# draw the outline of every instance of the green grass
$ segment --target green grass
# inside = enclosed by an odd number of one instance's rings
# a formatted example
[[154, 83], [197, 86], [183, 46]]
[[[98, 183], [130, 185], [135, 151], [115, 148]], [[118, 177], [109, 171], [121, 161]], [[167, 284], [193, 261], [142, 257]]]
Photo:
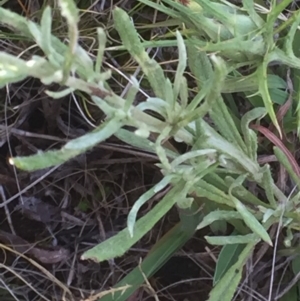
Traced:
[[[294, 257], [284, 283], [288, 283], [299, 271], [299, 250], [295, 249], [298, 240], [294, 236], [299, 230], [300, 215], [298, 211], [300, 180], [299, 168], [291, 140], [298, 145], [299, 119], [298, 75], [300, 67], [298, 55], [300, 10], [286, 11], [292, 1], [284, 0], [277, 4], [273, 0], [264, 15], [253, 0], [245, 0], [239, 7], [232, 4], [201, 0], [195, 0], [186, 6], [171, 0], [157, 2], [142, 0], [129, 12], [117, 7], [112, 10], [112, 18], [105, 24], [84, 17], [79, 21], [81, 14], [89, 5], [80, 1], [80, 12], [72, 0], [61, 0], [53, 15], [50, 6], [44, 8], [39, 25], [15, 13], [0, 7], [0, 24], [13, 30], [1, 35], [12, 43], [36, 43], [43, 55], [30, 58], [19, 58], [4, 51], [0, 52], [0, 87], [32, 77], [46, 85], [57, 83], [65, 88], [59, 92], [47, 92], [52, 98], [61, 98], [73, 92], [85, 93], [93, 102], [93, 110], [97, 107], [105, 116], [103, 122], [89, 133], [68, 142], [60, 149], [53, 149], [28, 156], [10, 157], [10, 163], [20, 169], [30, 172], [62, 164], [88, 151], [113, 136], [143, 151], [149, 152], [157, 157], [157, 165], [163, 176], [162, 180], [136, 200], [128, 215], [127, 227], [114, 236], [83, 253], [80, 259], [102, 262], [122, 256], [145, 235], [176, 205], [180, 214], [180, 221], [156, 243], [141, 264], [115, 285], [110, 294], [103, 296], [101, 300], [126, 300], [144, 283], [149, 287], [148, 279], [201, 228], [211, 227], [204, 238], [208, 245], [220, 246], [213, 283], [208, 301], [231, 301], [244, 279], [243, 270], [256, 249], [268, 246], [275, 259], [278, 252], [289, 250]], [[175, 70], [168, 78], [162, 61], [151, 57], [146, 50], [150, 47], [177, 47]], [[106, 55], [114, 57], [120, 65], [121, 73], [133, 73], [139, 67], [145, 78], [139, 83], [140, 76], [131, 77], [126, 94], [122, 95], [124, 79], [115, 70], [109, 71], [104, 59]], [[139, 11], [148, 7], [166, 16], [166, 21], [160, 21], [135, 27], [134, 21]], [[299, 292], [293, 284], [288, 290], [276, 293], [271, 280], [267, 297], [271, 300], [299, 300]], [[141, 207], [166, 187], [170, 188], [156, 205], [143, 217], [138, 218]], [[278, 165], [260, 164], [260, 155], [275, 155]], [[277, 175], [278, 168], [293, 184], [287, 190]], [[138, 92], [145, 91], [153, 96], [136, 104]], [[284, 114], [277, 114], [290, 96], [291, 102]], [[278, 279], [273, 260], [271, 276]], [[284, 236], [284, 243], [278, 243], [279, 233]], [[179, 151], [178, 144], [185, 147], [186, 151]], [[64, 44], [61, 37], [67, 37], [69, 42]], [[219, 234], [224, 225], [229, 230]], [[163, 33], [153, 35], [152, 29]], [[88, 40], [92, 38], [97, 42], [92, 44]], [[87, 106], [84, 113], [90, 116]], [[270, 230], [279, 229], [276, 235]], [[122, 286], [124, 290], [114, 291]], [[78, 46], [83, 39], [84, 45]], [[135, 130], [129, 131], [128, 126]]]

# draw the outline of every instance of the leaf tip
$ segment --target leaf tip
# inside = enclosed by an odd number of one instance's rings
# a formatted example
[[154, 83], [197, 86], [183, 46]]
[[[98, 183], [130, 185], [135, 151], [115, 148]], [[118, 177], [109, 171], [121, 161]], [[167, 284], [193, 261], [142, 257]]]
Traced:
[[128, 228], [129, 234], [131, 239], [132, 238], [133, 238], [134, 235], [133, 230], [133, 225], [129, 225]]
[[83, 260], [88, 260], [89, 259], [97, 263], [100, 261], [95, 257], [91, 256], [86, 256], [86, 253], [85, 253], [81, 255], [80, 259]]
[[14, 166], [15, 164], [14, 159], [12, 157], [8, 159], [9, 164]]

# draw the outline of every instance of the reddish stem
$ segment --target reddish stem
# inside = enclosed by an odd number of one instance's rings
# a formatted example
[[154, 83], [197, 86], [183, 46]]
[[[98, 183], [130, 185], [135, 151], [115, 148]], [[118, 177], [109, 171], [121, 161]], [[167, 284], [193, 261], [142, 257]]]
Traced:
[[281, 150], [287, 157], [294, 171], [299, 178], [300, 178], [300, 169], [298, 164], [296, 160], [292, 154], [286, 147], [280, 139], [272, 132], [268, 129], [260, 125], [257, 125], [253, 124], [249, 127], [256, 130], [262, 134], [271, 142], [276, 146], [281, 149]]

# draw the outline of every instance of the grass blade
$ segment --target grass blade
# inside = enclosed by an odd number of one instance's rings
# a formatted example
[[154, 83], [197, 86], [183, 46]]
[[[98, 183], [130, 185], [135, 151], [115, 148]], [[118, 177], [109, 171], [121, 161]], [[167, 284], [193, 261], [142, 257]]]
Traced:
[[235, 264], [231, 266], [222, 278], [213, 289], [210, 293], [210, 297], [209, 297], [208, 301], [232, 301], [233, 296], [242, 277], [243, 266], [244, 266], [247, 260], [251, 254], [256, 243], [257, 243], [257, 239], [255, 242], [252, 242], [246, 245]]
[[[240, 244], [226, 244], [222, 249], [218, 257], [218, 259], [215, 270], [214, 277], [214, 285], [213, 283], [214, 287], [229, 269], [231, 266], [237, 262], [239, 256], [244, 248], [244, 245]], [[237, 233], [235, 232], [231, 235], [236, 235]]]
[[[126, 301], [144, 282], [144, 276], [149, 278], [164, 265], [173, 254], [178, 250], [194, 235], [197, 224], [201, 221], [202, 215], [197, 204], [193, 203], [192, 207], [189, 209], [182, 210], [180, 214], [181, 222], [176, 225], [169, 231], [155, 244], [141, 264], [139, 269], [138, 266], [119, 282], [114, 288], [122, 287], [128, 284], [130, 287], [123, 292], [115, 292], [109, 295], [102, 297], [100, 301]], [[143, 271], [143, 276], [141, 271]]]
[[129, 232], [127, 227], [121, 231], [116, 235], [100, 244], [87, 251], [80, 257], [84, 260], [91, 259], [97, 262], [101, 262], [107, 260], [121, 256], [134, 244], [150, 230], [159, 220], [163, 216], [164, 216], [181, 197], [184, 184], [181, 183], [177, 185], [146, 215], [138, 220], [135, 225], [133, 238]]
[[45, 152], [41, 152], [34, 155], [23, 157], [14, 157], [9, 159], [10, 164], [14, 165], [18, 168], [28, 171], [33, 171], [46, 168], [57, 165], [61, 164], [74, 157], [85, 152], [96, 145], [100, 142], [105, 140], [116, 132], [123, 124], [120, 120], [116, 119], [112, 119], [105, 122], [98, 128], [92, 132], [73, 140], [69, 142], [63, 147], [59, 150], [49, 151]]

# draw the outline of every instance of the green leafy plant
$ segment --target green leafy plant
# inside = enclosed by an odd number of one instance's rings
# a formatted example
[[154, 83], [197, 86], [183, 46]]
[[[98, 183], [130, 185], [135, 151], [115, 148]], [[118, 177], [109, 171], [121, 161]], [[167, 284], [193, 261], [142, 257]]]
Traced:
[[[133, 102], [139, 88], [138, 79], [131, 77], [132, 86], [124, 99], [113, 92], [107, 82], [111, 75], [109, 71], [103, 72], [101, 68], [107, 39], [102, 28], [98, 29], [98, 53], [95, 63], [78, 43], [78, 12], [73, 0], [59, 0], [61, 12], [68, 25], [69, 44], [65, 45], [51, 34], [51, 10], [48, 6], [44, 11], [40, 25], [0, 7], [0, 23], [11, 28], [36, 43], [43, 52], [45, 56], [34, 56], [28, 61], [0, 51], [0, 86], [18, 82], [30, 76], [40, 79], [43, 84], [58, 83], [66, 88], [60, 92], [46, 91], [50, 97], [59, 98], [76, 90], [86, 93], [106, 116], [105, 121], [91, 132], [67, 143], [59, 150], [42, 151], [31, 156], [10, 158], [10, 162], [20, 169], [32, 171], [61, 164], [87, 151], [113, 135], [126, 142], [156, 155], [163, 179], [136, 201], [128, 216], [127, 227], [114, 236], [85, 252], [81, 258], [100, 262], [124, 255], [128, 249], [140, 239], [175, 205], [182, 210], [181, 221], [155, 245], [141, 265], [145, 275], [149, 277], [162, 266], [172, 254], [193, 236], [194, 232], [217, 221], [225, 221], [234, 226], [235, 232], [228, 236], [205, 236], [208, 244], [224, 246], [219, 258], [215, 276], [215, 285], [210, 294], [209, 300], [231, 300], [241, 280], [243, 267], [257, 244], [262, 240], [272, 247], [273, 243], [268, 233], [269, 227], [281, 220], [289, 230], [297, 229], [300, 218], [292, 205], [299, 202], [297, 197], [289, 198], [275, 185], [269, 166], [259, 164], [257, 158], [258, 147], [257, 134], [250, 125], [268, 115], [281, 136], [282, 130], [277, 120], [270, 94], [280, 90], [283, 81], [278, 76], [268, 73], [268, 64], [278, 62], [299, 70], [300, 60], [294, 55], [291, 45], [300, 20], [298, 11], [293, 16], [291, 29], [282, 39], [281, 46], [274, 41], [275, 28], [274, 24], [280, 14], [292, 1], [285, 0], [271, 10], [265, 20], [255, 10], [253, 0], [244, 0], [242, 9], [232, 5], [196, 0], [193, 7], [197, 13], [191, 13], [191, 7], [169, 0], [165, 0], [160, 4], [146, 0], [139, 1], [173, 17], [178, 26], [184, 22], [187, 32], [179, 28], [174, 32], [175, 40], [161, 38], [157, 41], [141, 42], [137, 32], [127, 13], [118, 7], [113, 12], [115, 27], [123, 43], [122, 48], [127, 50], [144, 72], [155, 95], [134, 107]], [[173, 83], [166, 77], [159, 63], [149, 57], [144, 48], [150, 45], [154, 47], [178, 46], [178, 63]], [[224, 100], [223, 94], [242, 92], [249, 98], [253, 93], [261, 97], [264, 107], [257, 107], [247, 113], [240, 119], [234, 117]], [[117, 288], [129, 284], [125, 289], [102, 297], [101, 300], [125, 300], [143, 283], [140, 269], [136, 268], [119, 283]], [[137, 215], [142, 205], [167, 186], [171, 188], [161, 201], [144, 216], [137, 220]], [[299, 180], [290, 159], [276, 147], [275, 154], [299, 186]], [[198, 84], [196, 95], [190, 100], [185, 72], [188, 65]], [[166, 148], [163, 143], [171, 138], [190, 147], [186, 153], [173, 152]], [[247, 190], [246, 181], [256, 183], [265, 193], [266, 199], [261, 199]], [[205, 216], [200, 209], [207, 203], [215, 203], [215, 209]], [[241, 67], [248, 67], [251, 72], [245, 76], [239, 71]], [[292, 21], [286, 20], [276, 32], [282, 31]], [[154, 142], [149, 139], [150, 132], [158, 136]], [[134, 132], [127, 130], [125, 126], [134, 127]], [[207, 115], [214, 126], [207, 123]], [[224, 265], [226, 259], [230, 264]]]

